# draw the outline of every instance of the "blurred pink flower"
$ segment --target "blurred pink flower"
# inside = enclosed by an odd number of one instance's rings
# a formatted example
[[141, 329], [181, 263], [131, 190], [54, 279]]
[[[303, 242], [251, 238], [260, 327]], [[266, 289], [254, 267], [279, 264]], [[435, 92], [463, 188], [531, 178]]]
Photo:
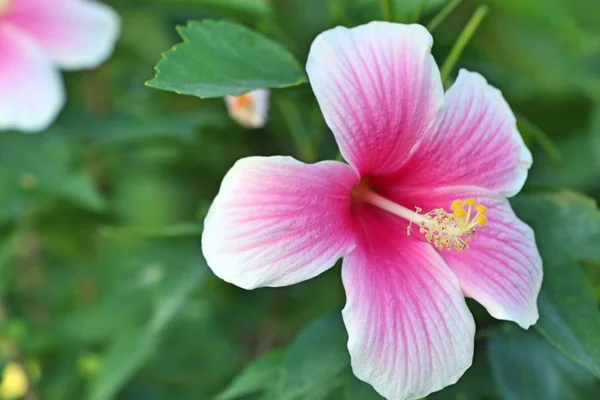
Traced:
[[231, 118], [244, 127], [249, 128], [262, 128], [266, 122], [268, 112], [270, 91], [265, 89], [258, 89], [239, 96], [226, 96], [225, 99], [226, 105]]
[[510, 320], [527, 329], [539, 319], [536, 302], [542, 279], [542, 266], [532, 230], [515, 216], [506, 198], [520, 192], [533, 159], [517, 130], [515, 118], [500, 92], [478, 74], [462, 70], [453, 86], [444, 94], [438, 67], [430, 53], [433, 38], [422, 26], [374, 22], [352, 29], [338, 27], [320, 34], [312, 45], [307, 64], [311, 85], [347, 164], [329, 161], [308, 165], [289, 157], [252, 157], [239, 160], [227, 174], [207, 216], [202, 241], [204, 256], [216, 275], [243, 288], [290, 285], [317, 276], [343, 257], [342, 278], [348, 300], [342, 314], [349, 336], [348, 346], [354, 373], [389, 399], [418, 399], [455, 382], [472, 363], [475, 325], [463, 296], [475, 298], [496, 318]]
[[40, 131], [46, 129], [56, 117], [65, 102], [65, 93], [58, 68], [73, 70], [95, 68], [110, 55], [118, 38], [120, 21], [118, 16], [111, 8], [98, 2], [87, 0], [0, 0], [0, 129], [16, 129], [28, 132]]

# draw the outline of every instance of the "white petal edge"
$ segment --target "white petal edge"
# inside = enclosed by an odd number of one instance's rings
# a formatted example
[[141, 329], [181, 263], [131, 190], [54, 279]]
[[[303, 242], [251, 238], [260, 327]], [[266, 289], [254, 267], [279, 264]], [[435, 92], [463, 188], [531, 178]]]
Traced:
[[354, 28], [337, 27], [322, 33], [312, 43], [306, 67], [310, 82], [325, 119], [336, 139], [343, 157], [363, 175], [389, 174], [397, 172], [407, 161], [411, 153], [423, 138], [434, 134], [440, 120], [444, 99], [443, 88], [439, 71], [431, 52], [433, 40], [430, 34], [423, 26], [415, 24], [409, 25], [376, 21]]
[[251, 157], [239, 160], [226, 175], [205, 220], [202, 238], [202, 250], [209, 266], [218, 277], [245, 289], [267, 286], [286, 286], [312, 278], [333, 266], [337, 260], [352, 251], [355, 245], [355, 233], [351, 218], [351, 190], [358, 182], [358, 177], [350, 166], [339, 162], [327, 161], [314, 164], [305, 164], [290, 157]]
[[358, 378], [370, 383], [384, 398], [398, 400], [419, 399], [456, 382], [471, 365], [473, 356], [475, 325], [464, 299], [458, 281], [439, 255], [429, 245], [417, 241], [404, 239], [405, 246], [402, 252], [396, 250], [394, 260], [361, 255], [358, 249], [343, 260], [343, 281], [347, 296], [347, 303], [343, 311], [343, 316], [349, 335], [348, 347], [351, 357], [353, 371]]
[[34, 38], [60, 68], [68, 70], [91, 69], [96, 68], [107, 59], [112, 53], [120, 33], [120, 16], [109, 6], [98, 1], [90, 0], [20, 0], [13, 4], [4, 18]]
[[65, 94], [60, 74], [54, 67], [51, 61], [37, 44], [25, 33], [8, 23], [2, 23], [0, 27], [0, 94], [0, 130], [16, 129], [28, 133], [40, 132], [48, 128], [57, 116], [65, 102]]

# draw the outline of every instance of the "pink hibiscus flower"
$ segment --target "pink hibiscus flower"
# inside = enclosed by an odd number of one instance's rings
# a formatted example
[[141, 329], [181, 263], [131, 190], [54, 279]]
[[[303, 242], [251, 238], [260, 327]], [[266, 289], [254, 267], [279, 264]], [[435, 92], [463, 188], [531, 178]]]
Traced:
[[65, 94], [58, 68], [69, 70], [94, 68], [106, 59], [111, 53], [119, 33], [119, 16], [110, 8], [100, 3], [86, 0], [0, 0], [0, 129], [16, 129], [28, 132], [33, 132], [46, 129], [56, 117], [65, 102]]
[[216, 275], [243, 288], [290, 285], [317, 276], [343, 257], [342, 278], [348, 300], [342, 314], [349, 335], [348, 346], [354, 373], [389, 399], [417, 399], [455, 382], [472, 363], [475, 325], [463, 296], [475, 298], [496, 318], [514, 321], [526, 329], [538, 319], [536, 301], [542, 278], [542, 266], [532, 230], [515, 216], [506, 198], [517, 194], [523, 185], [533, 159], [516, 129], [515, 118], [500, 92], [475, 73], [462, 70], [453, 86], [444, 94], [439, 71], [430, 52], [433, 37], [421, 26], [374, 22], [352, 29], [338, 27], [316, 37], [306, 64], [311, 85], [347, 164], [329, 161], [308, 165], [289, 157], [252, 157], [239, 160], [227, 174], [207, 216], [202, 241], [204, 256]]

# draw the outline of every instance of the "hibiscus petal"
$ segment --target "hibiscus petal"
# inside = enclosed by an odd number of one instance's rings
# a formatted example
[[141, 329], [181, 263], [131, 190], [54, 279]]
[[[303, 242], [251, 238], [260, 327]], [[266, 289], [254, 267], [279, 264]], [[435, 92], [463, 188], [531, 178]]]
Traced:
[[51, 62], [40, 48], [27, 35], [8, 23], [1, 23], [0, 28], [0, 129], [17, 129], [28, 132], [41, 131], [48, 127], [58, 114], [65, 100], [63, 87], [60, 75], [54, 68]]
[[358, 181], [358, 177], [352, 168], [342, 163], [329, 161], [308, 165], [289, 157], [252, 157], [239, 160], [227, 174], [205, 220], [205, 226], [202, 238], [202, 248], [208, 264], [216, 275], [225, 280], [246, 289], [262, 286], [282, 286], [289, 285], [314, 277], [331, 267], [341, 257], [349, 253], [355, 246], [354, 230], [351, 215], [351, 191]]
[[442, 84], [438, 68], [431, 54], [432, 38], [425, 28], [419, 25], [407, 25], [382, 22], [372, 22], [365, 25], [350, 29], [339, 27], [320, 34], [312, 44], [306, 67], [312, 87], [327, 123], [335, 135], [343, 157], [364, 175], [395, 173], [405, 163], [413, 147], [422, 139], [434, 131], [444, 100]]
[[118, 14], [111, 8], [97, 1], [79, 0], [18, 0], [12, 2], [7, 15], [3, 17], [34, 37], [50, 56], [55, 63], [65, 69], [95, 68], [110, 56], [119, 34], [120, 26], [120, 20]]
[[532, 157], [517, 129], [515, 117], [500, 91], [489, 85], [483, 77], [477, 73], [461, 70], [456, 81], [446, 94], [444, 117], [437, 134], [432, 136], [419, 147], [405, 169], [401, 173], [404, 186], [435, 187], [461, 185], [473, 185], [488, 189], [509, 197], [518, 193], [523, 186], [532, 163]]
[[470, 243], [469, 248], [462, 252], [452, 251], [444, 251], [440, 253], [458, 278], [463, 292], [483, 305], [494, 318], [513, 321], [525, 329], [536, 323], [538, 316], [537, 299], [543, 278], [542, 261], [536, 245], [533, 230], [515, 215], [507, 200], [487, 190], [473, 187], [449, 187], [440, 189], [430, 190], [397, 192], [390, 197], [408, 207], [420, 206], [426, 211], [439, 207], [448, 210], [453, 200], [458, 199], [473, 198], [487, 208], [487, 225], [478, 228]]
[[380, 221], [373, 218], [366, 224], [367, 236], [350, 255], [344, 258], [342, 271], [347, 300], [343, 315], [349, 336], [348, 346], [355, 375], [373, 386], [382, 395], [390, 399], [417, 399], [455, 383], [471, 364], [473, 354], [475, 325], [456, 278], [437, 252], [427, 243], [407, 238], [405, 228], [391, 229], [388, 215], [383, 215]]

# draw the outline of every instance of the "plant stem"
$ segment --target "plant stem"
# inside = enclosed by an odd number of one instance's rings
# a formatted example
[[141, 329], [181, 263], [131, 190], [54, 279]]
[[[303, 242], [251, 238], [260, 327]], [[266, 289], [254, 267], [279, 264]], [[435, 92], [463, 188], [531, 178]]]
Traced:
[[433, 32], [451, 13], [463, 0], [452, 0], [446, 4], [434, 18], [428, 23], [426, 27], [427, 27], [428, 31]]
[[394, 21], [394, 17], [393, 0], [381, 0], [382, 8], [383, 12], [383, 16], [386, 21], [392, 22]]
[[445, 82], [448, 78], [460, 56], [474, 34], [483, 19], [486, 15], [489, 9], [486, 5], [480, 5], [476, 10], [457, 39], [442, 66], [441, 73], [442, 81]]

